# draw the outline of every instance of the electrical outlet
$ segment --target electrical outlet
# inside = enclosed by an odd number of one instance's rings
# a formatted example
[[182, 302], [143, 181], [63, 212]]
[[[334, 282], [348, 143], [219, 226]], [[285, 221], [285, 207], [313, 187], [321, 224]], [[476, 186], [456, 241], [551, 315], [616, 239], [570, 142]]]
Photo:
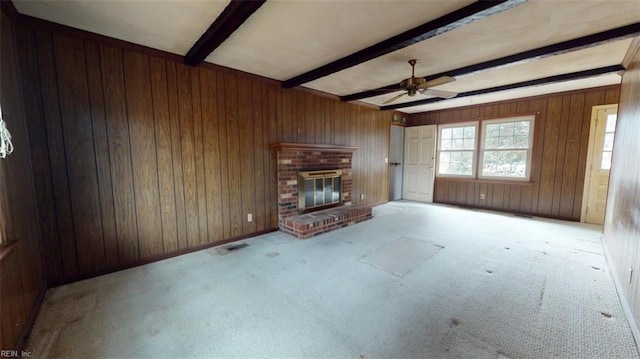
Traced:
[[360, 196], [360, 200], [364, 200], [365, 196], [366, 195], [362, 194]]
[[384, 162], [384, 163], [388, 163], [388, 157], [385, 157]]
[[250, 213], [248, 214], [247, 215], [247, 220], [248, 222], [252, 222], [253, 221], [252, 214]]
[[480, 199], [483, 200], [485, 199], [485, 194], [483, 193], [480, 194]]

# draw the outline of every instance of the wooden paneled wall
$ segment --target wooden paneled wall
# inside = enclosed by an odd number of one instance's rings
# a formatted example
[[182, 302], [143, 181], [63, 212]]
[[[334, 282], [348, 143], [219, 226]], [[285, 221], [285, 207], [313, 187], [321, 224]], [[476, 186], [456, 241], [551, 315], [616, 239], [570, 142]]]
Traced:
[[[536, 113], [531, 175], [531, 180], [527, 183], [511, 183], [488, 181], [435, 178], [434, 202], [451, 204], [578, 221], [580, 219], [592, 106], [619, 103], [619, 85], [601, 88], [554, 94], [495, 103], [410, 115], [408, 119], [408, 126], [435, 124], [443, 124]], [[485, 193], [485, 200], [480, 199], [480, 193]]]
[[623, 302], [628, 303], [628, 308], [635, 322], [631, 326], [635, 330], [636, 340], [640, 339], [638, 328], [640, 321], [640, 167], [640, 38], [636, 38], [629, 52], [630, 63], [622, 79], [621, 92], [609, 185], [604, 232], [604, 241], [609, 263], [614, 275]]
[[0, 43], [0, 104], [2, 108], [2, 115], [12, 136], [12, 141], [15, 147], [14, 152], [4, 159], [0, 159], [0, 230], [4, 244], [0, 246], [0, 350], [15, 350], [20, 349], [39, 309], [46, 287], [43, 277], [35, 195], [33, 184], [33, 175], [30, 164], [29, 144], [26, 127], [25, 110], [21, 97], [12, 20], [5, 14], [4, 7], [0, 17], [1, 34]]
[[[389, 132], [391, 114], [345, 103], [297, 90], [283, 90], [277, 83], [260, 80], [229, 70], [204, 66], [188, 67], [168, 56], [161, 56], [109, 39], [102, 41], [79, 31], [53, 31], [47, 28], [23, 24], [18, 32], [25, 101], [30, 110], [29, 125], [46, 268], [51, 283], [59, 283], [116, 269], [278, 228], [275, 155], [268, 145], [280, 142], [320, 143], [357, 146], [353, 164], [353, 201], [355, 205], [386, 202], [388, 198], [387, 169], [384, 159], [388, 154]], [[247, 222], [247, 213], [253, 213], [253, 222]]]

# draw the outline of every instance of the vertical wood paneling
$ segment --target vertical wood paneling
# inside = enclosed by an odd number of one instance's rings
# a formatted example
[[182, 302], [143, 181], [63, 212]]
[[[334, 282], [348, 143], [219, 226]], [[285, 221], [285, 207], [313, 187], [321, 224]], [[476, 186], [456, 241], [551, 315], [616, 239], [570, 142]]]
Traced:
[[230, 204], [230, 196], [229, 189], [231, 185], [229, 177], [228, 140], [226, 133], [227, 129], [226, 100], [226, 87], [224, 74], [218, 74], [217, 77], [217, 95], [216, 99], [217, 101], [219, 133], [220, 167], [220, 182], [222, 190], [221, 195], [222, 217], [222, 238], [229, 238], [231, 230], [231, 220], [229, 208]]
[[[30, 109], [30, 116], [39, 120], [27, 121], [28, 130], [30, 135], [30, 147], [33, 166], [33, 175], [36, 189], [39, 193], [37, 207], [43, 209], [38, 211], [43, 246], [51, 249], [43, 254], [43, 260], [45, 267], [50, 268], [48, 278], [64, 278], [64, 272], [62, 263], [55, 210], [55, 202], [51, 172], [51, 166], [49, 158], [47, 131], [45, 124], [42, 120], [45, 116], [43, 100], [40, 94], [40, 77], [34, 36], [26, 27], [17, 26], [18, 38], [22, 39], [17, 44], [20, 61], [20, 70], [22, 77], [21, 83], [25, 108]], [[0, 213], [0, 221], [4, 215], [9, 220], [12, 212], [7, 210], [5, 214]], [[2, 195], [2, 201], [8, 201], [7, 195]], [[4, 208], [10, 208], [7, 202]], [[0, 178], [6, 178], [4, 173]]]
[[195, 162], [194, 123], [193, 119], [191, 77], [190, 67], [180, 64], [176, 68], [177, 72], [178, 98], [180, 125], [180, 140], [182, 156], [182, 176], [183, 180], [185, 208], [187, 235], [187, 247], [197, 246], [200, 241], [199, 224], [197, 200], [197, 186]]
[[541, 178], [542, 167], [544, 152], [543, 153], [544, 147], [546, 129], [547, 107], [548, 102], [546, 98], [537, 98], [529, 101], [529, 111], [535, 112], [537, 117], [534, 129], [534, 138], [531, 179], [533, 182], [533, 186], [530, 210], [526, 210], [525, 205], [521, 210], [525, 213], [539, 213], [538, 208], [539, 195], [542, 181]]
[[[437, 177], [434, 192], [434, 201], [439, 202], [567, 219], [578, 220], [581, 210], [591, 110], [593, 106], [617, 102], [618, 86], [607, 87], [534, 97], [492, 104], [475, 105], [469, 108], [451, 109], [411, 115], [408, 120], [411, 126], [462, 122], [472, 120], [536, 113], [530, 182], [526, 183], [505, 184], [501, 182], [453, 180]], [[487, 196], [485, 200], [478, 199], [482, 192]]]
[[[33, 110], [30, 105], [39, 105], [37, 64], [34, 49], [24, 49], [25, 45], [29, 47], [33, 46], [32, 38], [25, 41], [22, 30], [15, 36], [13, 24], [3, 11], [0, 16], [0, 101], [4, 118], [11, 133], [15, 151], [0, 162], [0, 221], [3, 240], [14, 243], [1, 248], [0, 263], [0, 332], [0, 350], [16, 350], [23, 345], [30, 328], [29, 317], [35, 317], [40, 304], [38, 300], [44, 293], [46, 286], [41, 260], [40, 233], [37, 212], [41, 201], [36, 198], [28, 135], [29, 123], [32, 119], [41, 120], [43, 113], [43, 106]], [[41, 153], [32, 158], [44, 159], [46, 155]], [[47, 218], [52, 225], [53, 219], [50, 215], [40, 218]], [[61, 273], [61, 262], [58, 266], [56, 274]], [[41, 125], [39, 135], [44, 135]], [[28, 61], [26, 66], [20, 62]], [[56, 236], [49, 236], [50, 241]], [[38, 166], [46, 166], [46, 162]]]
[[[622, 80], [611, 171], [610, 175], [606, 214], [604, 229], [604, 243], [607, 250], [608, 260], [615, 278], [621, 300], [627, 303], [631, 311], [631, 325], [637, 337], [638, 325], [640, 321], [640, 276], [636, 275], [640, 265], [640, 189], [640, 179], [638, 175], [640, 171], [640, 159], [636, 154], [640, 153], [640, 120], [640, 103], [638, 99], [640, 95], [640, 42], [637, 38], [632, 44], [627, 55], [630, 61]], [[605, 96], [605, 101], [609, 103], [615, 103], [608, 92]], [[629, 278], [630, 267], [635, 274]]]
[[[238, 116], [239, 130], [240, 189], [241, 200], [242, 204], [241, 208], [242, 234], [254, 233], [256, 230], [256, 224], [255, 219], [250, 223], [246, 217], [249, 213], [255, 216], [255, 185], [256, 179], [254, 171], [254, 128], [252, 100], [252, 91], [243, 90], [238, 92], [238, 104], [239, 112]], [[251, 80], [240, 77], [238, 80], [238, 87], [241, 89], [251, 89]], [[290, 117], [282, 122], [288, 124], [285, 133], [291, 134], [291, 120], [290, 111], [287, 111]]]
[[565, 155], [563, 169], [563, 175], [561, 189], [559, 216], [565, 218], [569, 218], [573, 215], [575, 206], [581, 204], [581, 198], [576, 198], [575, 193], [575, 189], [577, 185], [576, 180], [579, 163], [578, 164], [581, 137], [583, 124], [585, 117], [583, 113], [584, 105], [584, 92], [570, 96], [570, 112], [568, 118], [568, 134], [566, 137]]
[[178, 94], [178, 84], [176, 64], [167, 60], [166, 66], [167, 70], [168, 107], [170, 121], [172, 158], [175, 201], [177, 242], [179, 249], [187, 248], [187, 227], [184, 188], [182, 151], [181, 136], [180, 112]]
[[[277, 167], [275, 151], [267, 150], [269, 161], [269, 175], [267, 178], [269, 183], [268, 192], [270, 194], [270, 198], [268, 210], [268, 221], [270, 229], [278, 225], [277, 210], [277, 176], [273, 174], [277, 173]], [[279, 142], [278, 132], [278, 120], [280, 109], [280, 98], [279, 94], [282, 90], [278, 87], [271, 85], [267, 87], [268, 91], [267, 104], [269, 105], [268, 118], [269, 135], [267, 143], [272, 144]]]
[[71, 205], [74, 234], [77, 250], [78, 264], [80, 272], [95, 272], [104, 268], [105, 260], [96, 166], [93, 133], [89, 103], [83, 41], [65, 36], [54, 36], [54, 58], [56, 63], [57, 77], [66, 80], [58, 82], [60, 109], [68, 174], [68, 184], [71, 190]]
[[131, 147], [131, 156], [133, 169], [134, 191], [136, 206], [136, 215], [139, 250], [141, 258], [157, 255], [163, 253], [162, 242], [158, 240], [162, 238], [159, 193], [159, 188], [154, 125], [153, 114], [149, 60], [148, 56], [134, 53], [124, 53], [123, 58], [127, 107], [127, 114], [129, 122], [129, 132]]
[[105, 109], [100, 58], [100, 49], [98, 44], [87, 42], [85, 46], [88, 85], [96, 162], [102, 230], [106, 267], [118, 265], [119, 261], [114, 205], [109, 153], [109, 147], [105, 114]]
[[207, 235], [208, 231], [207, 226], [206, 191], [205, 183], [203, 139], [202, 106], [200, 78], [200, 68], [191, 68], [192, 102], [193, 117], [192, 120], [194, 124], [193, 134], [194, 140], [195, 162], [196, 192], [197, 194], [196, 199], [198, 215], [198, 231], [199, 235], [198, 242], [202, 244], [210, 242]]
[[[55, 65], [53, 51], [52, 34], [36, 31], [36, 41], [44, 116], [42, 120], [46, 128], [46, 132], [53, 190], [53, 196], [55, 200], [55, 216], [57, 220], [57, 227], [59, 240], [61, 261], [64, 277], [73, 276], [78, 273], [76, 247], [74, 238], [69, 187], [60, 114], [60, 105]], [[52, 247], [50, 253], [54, 253], [55, 247]], [[52, 268], [52, 274], [56, 270]]]
[[224, 75], [225, 89], [226, 93], [229, 94], [225, 102], [226, 108], [224, 121], [226, 125], [225, 136], [227, 139], [227, 145], [229, 188], [229, 202], [228, 209], [230, 220], [230, 237], [236, 237], [242, 234], [242, 214], [241, 179], [240, 148], [238, 110], [238, 84], [237, 76], [227, 73]]
[[268, 85], [263, 83], [261, 87], [262, 109], [262, 120], [258, 126], [262, 126], [262, 136], [263, 152], [261, 150], [263, 171], [264, 177], [262, 178], [263, 186], [263, 191], [265, 199], [263, 203], [265, 225], [268, 229], [271, 225], [271, 180], [269, 179], [267, 174], [271, 173], [271, 168], [272, 154], [268, 151], [263, 150], [268, 148], [270, 143], [269, 114], [270, 102], [269, 104]]
[[107, 133], [109, 141], [109, 154], [113, 188], [114, 205], [117, 237], [117, 244], [120, 263], [130, 263], [135, 261], [139, 258], [138, 251], [138, 243], [136, 216], [136, 206], [134, 192], [128, 118], [127, 120], [122, 55], [121, 50], [110, 47], [101, 46], [103, 88], [105, 104], [105, 112], [107, 127]]
[[[47, 267], [54, 275], [56, 283], [152, 258], [212, 242], [228, 240], [277, 227], [276, 157], [269, 145], [282, 141], [352, 145], [358, 146], [353, 161], [353, 203], [381, 203], [387, 200], [387, 164], [390, 114], [320, 97], [298, 90], [284, 90], [274, 84], [255, 80], [230, 71], [187, 67], [180, 63], [90, 41], [55, 35], [27, 31], [23, 35], [27, 40], [31, 35], [36, 41], [26, 41], [24, 51], [30, 60], [25, 63], [25, 78], [34, 89], [30, 102], [42, 109], [34, 124], [33, 140], [42, 143], [32, 166], [43, 173], [43, 187], [51, 190], [39, 192], [38, 202], [50, 207], [39, 220], [46, 229]], [[253, 222], [247, 222], [247, 213], [253, 214]]]
[[[253, 108], [253, 116], [254, 120], [253, 129], [253, 134], [254, 142], [253, 146], [254, 154], [253, 153], [255, 178], [254, 182], [255, 198], [255, 214], [254, 218], [256, 225], [256, 230], [260, 231], [266, 229], [268, 224], [266, 218], [265, 206], [268, 201], [268, 195], [265, 189], [264, 153], [268, 145], [263, 134], [263, 99], [262, 101], [263, 93], [262, 88], [264, 84], [258, 83], [254, 83], [252, 87], [252, 91], [251, 95]], [[293, 106], [295, 109], [295, 101]]]
[[163, 252], [170, 252], [178, 249], [177, 227], [176, 216], [175, 186], [173, 172], [173, 165], [172, 161], [173, 151], [171, 139], [171, 123], [169, 113], [168, 82], [167, 75], [167, 69], [165, 60], [156, 58], [150, 58], [151, 84], [151, 90], [153, 105], [153, 111], [158, 179]]
[[553, 197], [551, 214], [557, 217], [560, 213], [560, 203], [562, 195], [562, 181], [565, 174], [563, 170], [564, 166], [566, 142], [564, 139], [566, 139], [568, 134], [568, 128], [570, 112], [571, 98], [570, 96], [563, 97], [561, 115], [559, 119], [558, 140], [555, 150], [556, 154], [554, 182], [553, 189]]
[[207, 231], [209, 241], [214, 242], [223, 238], [222, 227], [222, 219], [223, 211], [221, 205], [221, 176], [220, 165], [219, 128], [217, 110], [218, 103], [216, 100], [216, 73], [209, 71], [200, 71], [201, 79], [202, 112], [204, 143], [205, 168], [207, 219]]
[[[282, 133], [281, 142], [295, 142], [294, 135], [294, 131], [292, 109], [293, 92], [288, 90], [281, 92], [282, 100]], [[247, 98], [247, 103], [251, 104], [251, 98]], [[248, 85], [251, 82], [247, 79], [246, 81]]]
[[553, 97], [548, 100], [547, 111], [545, 115], [546, 123], [543, 140], [543, 157], [540, 182], [547, 185], [542, 186], [539, 192], [538, 207], [538, 213], [551, 216], [553, 213], [552, 211], [554, 190], [553, 185], [555, 181], [556, 174], [555, 172], [556, 168], [558, 141], [558, 136], [560, 125], [562, 110], [562, 98], [558, 97]]

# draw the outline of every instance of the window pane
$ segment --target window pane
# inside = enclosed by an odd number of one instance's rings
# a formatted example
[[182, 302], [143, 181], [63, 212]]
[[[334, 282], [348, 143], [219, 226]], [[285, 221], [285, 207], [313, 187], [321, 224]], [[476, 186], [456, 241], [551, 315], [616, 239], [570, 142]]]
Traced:
[[612, 152], [611, 152], [606, 151], [602, 153], [601, 168], [601, 169], [605, 170], [609, 170], [611, 168], [611, 164]]
[[442, 139], [440, 149], [444, 151], [453, 149], [452, 148], [451, 145], [451, 139]]
[[[443, 129], [442, 132], [443, 137], [440, 142], [440, 150], [444, 151], [449, 150], [475, 150], [475, 126], [470, 126], [468, 127], [460, 127], [447, 129]], [[445, 133], [448, 133], [447, 137], [445, 137]]]
[[463, 149], [468, 150], [473, 150], [475, 145], [475, 141], [474, 138], [465, 138], [463, 141]]
[[514, 130], [514, 123], [510, 122], [508, 123], [503, 123], [499, 125], [500, 127], [500, 136], [503, 137], [509, 137], [513, 136]]
[[512, 151], [485, 151], [483, 157], [483, 163], [482, 176], [503, 177], [526, 178], [527, 154], [527, 150], [514, 150]]
[[498, 147], [499, 145], [499, 137], [486, 137], [485, 140], [485, 145], [484, 143], [485, 148], [493, 149]]
[[615, 132], [615, 130], [617, 119], [617, 114], [611, 114], [607, 116], [606, 125], [606, 132]]
[[457, 151], [453, 152], [441, 152], [439, 160], [439, 174], [462, 175], [469, 176], [473, 174], [472, 168], [473, 164], [473, 151]]
[[474, 125], [443, 128], [440, 131], [441, 137], [439, 141], [438, 170], [438, 174], [443, 175], [470, 176], [474, 175], [474, 163], [475, 153], [477, 145], [476, 138], [477, 124], [472, 124]]
[[485, 140], [484, 149], [524, 149], [529, 148], [529, 139], [530, 121], [519, 121], [517, 122], [511, 122], [495, 124], [488, 124], [485, 128]]
[[464, 137], [467, 138], [471, 139], [475, 139], [475, 126], [470, 126], [468, 127], [464, 127]]
[[514, 136], [513, 141], [513, 147], [518, 148], [528, 148], [529, 144], [529, 137], [527, 134], [526, 136], [522, 135], [517, 135], [519, 136]]
[[613, 147], [614, 138], [614, 134], [612, 133], [607, 133], [606, 135], [605, 133], [603, 149], [605, 151], [612, 151]]

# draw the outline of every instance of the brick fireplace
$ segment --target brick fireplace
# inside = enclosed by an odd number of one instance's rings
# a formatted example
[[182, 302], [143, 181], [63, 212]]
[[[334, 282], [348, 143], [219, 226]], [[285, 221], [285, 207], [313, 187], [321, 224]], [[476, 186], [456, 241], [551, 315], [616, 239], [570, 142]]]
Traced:
[[[272, 146], [277, 151], [278, 201], [278, 208], [279, 228], [284, 231], [300, 238], [306, 238], [367, 219], [371, 217], [371, 207], [351, 207], [352, 171], [352, 164], [353, 152], [358, 148], [347, 146], [316, 144], [280, 143]], [[325, 171], [340, 172], [340, 202], [333, 205], [343, 205], [334, 208], [302, 214], [299, 207], [298, 189], [299, 175], [303, 173], [315, 172], [320, 173]]]

